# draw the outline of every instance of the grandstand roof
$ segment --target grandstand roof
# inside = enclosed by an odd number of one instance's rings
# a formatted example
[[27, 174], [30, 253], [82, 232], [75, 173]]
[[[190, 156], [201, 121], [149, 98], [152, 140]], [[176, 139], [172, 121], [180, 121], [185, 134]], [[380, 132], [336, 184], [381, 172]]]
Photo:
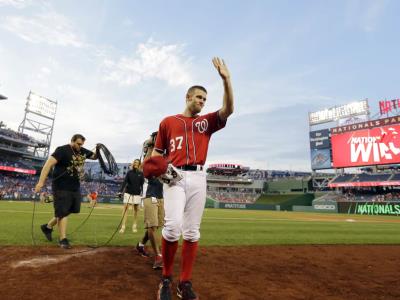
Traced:
[[237, 175], [248, 171], [251, 168], [245, 167], [243, 167], [243, 166], [239, 164], [223, 163], [220, 163], [216, 164], [211, 164], [208, 166], [207, 173], [211, 173], [215, 174], [231, 176], [233, 175]]

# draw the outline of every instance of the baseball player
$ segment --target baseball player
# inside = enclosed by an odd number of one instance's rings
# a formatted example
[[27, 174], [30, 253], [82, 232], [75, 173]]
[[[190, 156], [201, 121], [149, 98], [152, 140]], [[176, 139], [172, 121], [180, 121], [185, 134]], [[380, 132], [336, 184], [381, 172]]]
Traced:
[[181, 271], [176, 293], [181, 300], [194, 300], [198, 298], [193, 290], [191, 281], [192, 271], [200, 237], [199, 230], [206, 199], [206, 174], [203, 168], [206, 160], [209, 141], [213, 133], [225, 127], [227, 119], [233, 112], [234, 108], [233, 99], [233, 94], [229, 71], [224, 61], [219, 58], [213, 58], [212, 62], [222, 79], [224, 88], [223, 105], [218, 111], [203, 115], [199, 115], [207, 100], [207, 90], [201, 86], [193, 86], [188, 89], [186, 96], [186, 107], [183, 113], [167, 117], [161, 121], [152, 157], [164, 155], [178, 173], [181, 180], [164, 185], [164, 195], [165, 223], [162, 232], [162, 238], [163, 276], [158, 289], [158, 300], [171, 300], [172, 275], [174, 259], [178, 246], [178, 240], [183, 236]]

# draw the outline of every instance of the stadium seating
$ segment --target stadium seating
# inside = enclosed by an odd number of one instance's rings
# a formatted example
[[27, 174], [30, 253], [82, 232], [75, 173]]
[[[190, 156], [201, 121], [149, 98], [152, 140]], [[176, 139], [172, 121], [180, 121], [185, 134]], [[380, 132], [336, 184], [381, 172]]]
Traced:
[[[7, 174], [1, 171], [0, 176], [0, 199], [11, 199], [15, 200], [24, 199], [31, 199], [34, 195], [33, 190], [38, 180], [38, 176], [35, 176], [11, 173]], [[90, 194], [88, 193], [95, 191], [101, 196], [109, 197], [110, 196], [115, 196], [118, 192], [120, 188], [120, 183], [112, 182], [81, 182], [81, 191], [82, 195]], [[42, 191], [47, 193], [51, 193], [51, 180], [48, 180]]]
[[6, 159], [0, 158], [0, 166], [6, 166], [18, 168], [32, 169], [33, 168], [32, 163], [31, 163], [28, 161], [14, 160], [10, 159]]
[[242, 193], [240, 192], [224, 192], [208, 191], [207, 193], [207, 197], [223, 203], [246, 203], [251, 204], [256, 202], [257, 200], [261, 195], [261, 194]]
[[390, 173], [378, 174], [374, 174], [362, 173], [354, 176], [355, 177], [351, 180], [354, 182], [364, 182], [383, 181], [387, 181], [393, 175]]
[[349, 182], [353, 179], [355, 175], [353, 174], [342, 174], [344, 175], [340, 175], [333, 179], [332, 182], [333, 183]]
[[339, 175], [332, 180], [331, 183], [335, 183], [354, 182], [378, 182], [394, 180], [399, 180], [400, 178], [400, 174], [384, 173], [361, 173], [359, 174], [345, 174]]
[[36, 144], [37, 142], [36, 140], [26, 134], [21, 133], [7, 128], [0, 128], [0, 137], [2, 137], [4, 139], [11, 140], [16, 142], [20, 142], [21, 140], [29, 143], [30, 144]]
[[399, 174], [395, 173], [397, 174], [393, 174], [393, 176], [388, 180], [393, 181], [399, 181], [400, 179], [400, 172]]

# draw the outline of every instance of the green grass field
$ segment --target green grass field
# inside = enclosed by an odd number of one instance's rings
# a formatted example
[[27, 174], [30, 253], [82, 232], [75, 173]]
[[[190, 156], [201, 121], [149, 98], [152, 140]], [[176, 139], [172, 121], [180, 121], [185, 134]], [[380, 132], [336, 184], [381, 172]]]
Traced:
[[[400, 244], [400, 218], [396, 217], [306, 213], [292, 212], [208, 209], [207, 209], [205, 210], [201, 230], [201, 245], [223, 246], [230, 245], [266, 245], [299, 244]], [[29, 202], [16, 202], [0, 201], [0, 245], [32, 245], [32, 220], [33, 204]], [[74, 245], [102, 245], [112, 236], [121, 219], [122, 205], [103, 205], [96, 207], [87, 222], [76, 232], [69, 237]], [[47, 222], [52, 216], [52, 204], [36, 204], [34, 223], [34, 240], [37, 245], [49, 245], [50, 243], [45, 240], [40, 230], [39, 225]], [[118, 246], [132, 246], [140, 239], [143, 233], [143, 211], [139, 211], [139, 232], [134, 234], [128, 230], [123, 234], [117, 233], [109, 245]], [[87, 216], [90, 210], [83, 202], [81, 214], [73, 215], [69, 218], [68, 232], [72, 233], [82, 222]], [[127, 230], [131, 226], [131, 217], [129, 216]]]

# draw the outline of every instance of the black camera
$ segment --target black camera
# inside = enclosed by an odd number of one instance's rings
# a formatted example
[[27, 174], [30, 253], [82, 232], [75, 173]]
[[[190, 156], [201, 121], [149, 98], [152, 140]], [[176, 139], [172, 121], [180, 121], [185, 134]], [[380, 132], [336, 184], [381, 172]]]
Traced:
[[151, 135], [150, 134], [153, 145], [154, 146], [158, 132], [157, 130], [155, 133], [154, 131]]
[[146, 140], [143, 144], [143, 154], [145, 157], [149, 149], [154, 147], [156, 139], [158, 132], [153, 132], [150, 136], [150, 138]]

